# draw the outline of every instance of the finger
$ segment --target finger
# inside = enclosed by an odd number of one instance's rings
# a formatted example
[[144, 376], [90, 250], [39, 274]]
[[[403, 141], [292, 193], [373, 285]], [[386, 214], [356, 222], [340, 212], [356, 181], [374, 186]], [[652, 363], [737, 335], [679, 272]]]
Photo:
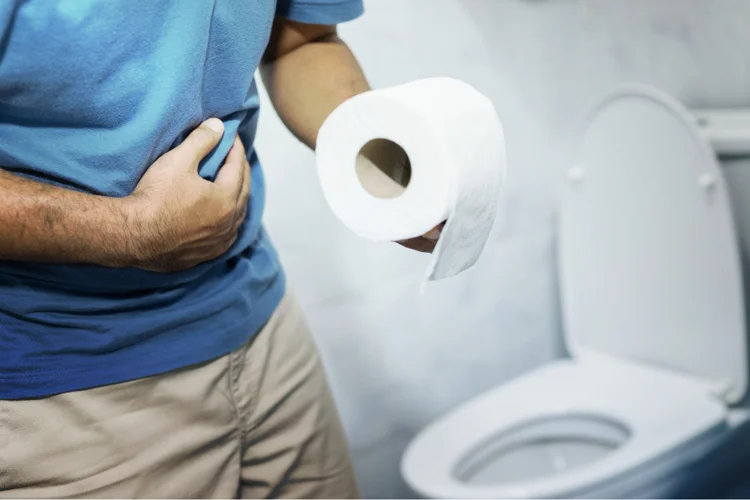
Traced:
[[425, 253], [432, 253], [435, 247], [435, 242], [426, 239], [421, 237], [420, 237], [399, 241], [397, 243], [409, 249]]
[[238, 200], [243, 188], [243, 184], [245, 165], [246, 161], [244, 157], [244, 148], [237, 138], [227, 156], [225, 163], [221, 167], [215, 179], [215, 185], [222, 189], [227, 193], [232, 196], [235, 201]]
[[442, 232], [445, 222], [442, 222], [429, 231], [422, 236], [429, 240], [434, 242], [438, 241]]
[[223, 122], [217, 118], [211, 118], [205, 121], [190, 133], [187, 138], [174, 150], [186, 155], [190, 160], [184, 163], [194, 169], [200, 161], [213, 150], [220, 141], [223, 135], [224, 129]]
[[243, 163], [244, 167], [243, 170], [243, 180], [241, 192], [238, 200], [242, 216], [244, 216], [249, 198], [250, 193], [251, 179], [251, 174], [249, 162], [245, 161]]
[[[250, 184], [249, 173], [246, 176], [245, 185], [248, 186], [247, 192], [243, 186], [243, 193], [240, 198], [238, 205], [237, 205], [234, 217], [233, 230], [237, 231], [245, 218], [247, 214], [247, 210], [249, 201], [249, 186]], [[249, 172], [249, 165], [245, 168]]]
[[149, 264], [142, 266], [141, 269], [162, 274], [177, 272], [185, 269], [189, 267], [181, 261], [173, 260], [168, 261], [162, 261]]
[[245, 200], [239, 204], [235, 212], [234, 223], [233, 221], [232, 231], [238, 231], [243, 221], [246, 217], [248, 204], [248, 199]]
[[226, 253], [234, 244], [238, 237], [238, 233], [234, 232], [231, 237], [227, 239], [221, 244], [219, 246], [216, 253], [212, 258], [216, 258]]
[[244, 147], [238, 135], [235, 135], [232, 145], [224, 161], [227, 162], [240, 162], [245, 160]]
[[245, 150], [244, 145], [241, 139], [240, 139], [239, 135], [235, 135], [235, 137], [233, 143], [233, 147], [237, 147], [238, 153], [242, 158], [245, 158]]
[[237, 200], [237, 205], [235, 211], [235, 219], [239, 225], [245, 217], [250, 193], [251, 177], [250, 165], [245, 156], [244, 155], [244, 148], [242, 145], [241, 141], [238, 140], [243, 155], [241, 159], [243, 166], [243, 177], [241, 190]]
[[433, 229], [429, 231], [423, 235], [424, 238], [433, 242], [437, 242], [440, 236], [441, 232], [441, 230], [437, 228], [433, 228]]

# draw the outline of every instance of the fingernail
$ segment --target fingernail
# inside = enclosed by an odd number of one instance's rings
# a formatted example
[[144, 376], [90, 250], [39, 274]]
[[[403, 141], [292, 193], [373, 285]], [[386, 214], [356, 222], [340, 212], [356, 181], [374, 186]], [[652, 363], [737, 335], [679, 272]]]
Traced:
[[208, 120], [204, 121], [204, 125], [211, 130], [217, 133], [222, 133], [224, 129], [223, 123], [220, 119], [216, 118], [209, 118]]

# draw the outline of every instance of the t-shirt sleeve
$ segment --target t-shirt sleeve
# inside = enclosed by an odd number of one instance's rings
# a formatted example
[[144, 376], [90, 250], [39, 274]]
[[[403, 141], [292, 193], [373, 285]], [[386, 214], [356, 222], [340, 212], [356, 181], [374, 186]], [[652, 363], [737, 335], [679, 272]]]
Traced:
[[276, 12], [276, 15], [300, 23], [311, 24], [332, 25], [341, 23], [352, 20], [360, 16], [364, 11], [363, 0], [278, 0]]

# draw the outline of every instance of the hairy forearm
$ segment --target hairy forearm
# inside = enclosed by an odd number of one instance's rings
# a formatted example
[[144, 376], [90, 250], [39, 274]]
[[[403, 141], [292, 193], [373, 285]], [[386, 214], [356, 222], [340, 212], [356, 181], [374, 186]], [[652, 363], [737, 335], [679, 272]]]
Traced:
[[280, 57], [264, 64], [261, 68], [264, 83], [275, 108], [280, 117], [290, 131], [305, 144], [314, 149], [319, 129], [329, 114], [339, 105], [351, 97], [369, 90], [369, 86], [360, 66], [347, 45], [334, 34], [307, 43]]
[[123, 199], [91, 195], [57, 187], [26, 179], [0, 169], [0, 259], [7, 260], [58, 263], [83, 263], [118, 267], [126, 264], [129, 242], [126, 227], [132, 222]]

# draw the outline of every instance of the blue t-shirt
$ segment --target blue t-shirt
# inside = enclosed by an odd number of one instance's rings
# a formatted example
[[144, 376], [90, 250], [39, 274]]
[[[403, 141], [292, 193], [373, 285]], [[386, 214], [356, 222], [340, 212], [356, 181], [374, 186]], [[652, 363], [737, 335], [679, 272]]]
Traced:
[[334, 24], [355, 18], [363, 11], [362, 0], [4, 0], [0, 2], [0, 168], [32, 179], [88, 193], [121, 197], [131, 193], [145, 171], [159, 156], [177, 146], [191, 130], [209, 117], [220, 117], [226, 126], [221, 144], [201, 164], [200, 175], [212, 181], [236, 134], [242, 138], [252, 169], [251, 203], [237, 242], [223, 257], [183, 272], [161, 274], [135, 269], [114, 269], [88, 265], [49, 265], [0, 261], [0, 400], [37, 397], [145, 377], [213, 359], [234, 350], [252, 337], [269, 318], [284, 293], [284, 277], [275, 252], [260, 222], [264, 204], [264, 177], [253, 146], [260, 105], [254, 76], [276, 14], [301, 23]]

